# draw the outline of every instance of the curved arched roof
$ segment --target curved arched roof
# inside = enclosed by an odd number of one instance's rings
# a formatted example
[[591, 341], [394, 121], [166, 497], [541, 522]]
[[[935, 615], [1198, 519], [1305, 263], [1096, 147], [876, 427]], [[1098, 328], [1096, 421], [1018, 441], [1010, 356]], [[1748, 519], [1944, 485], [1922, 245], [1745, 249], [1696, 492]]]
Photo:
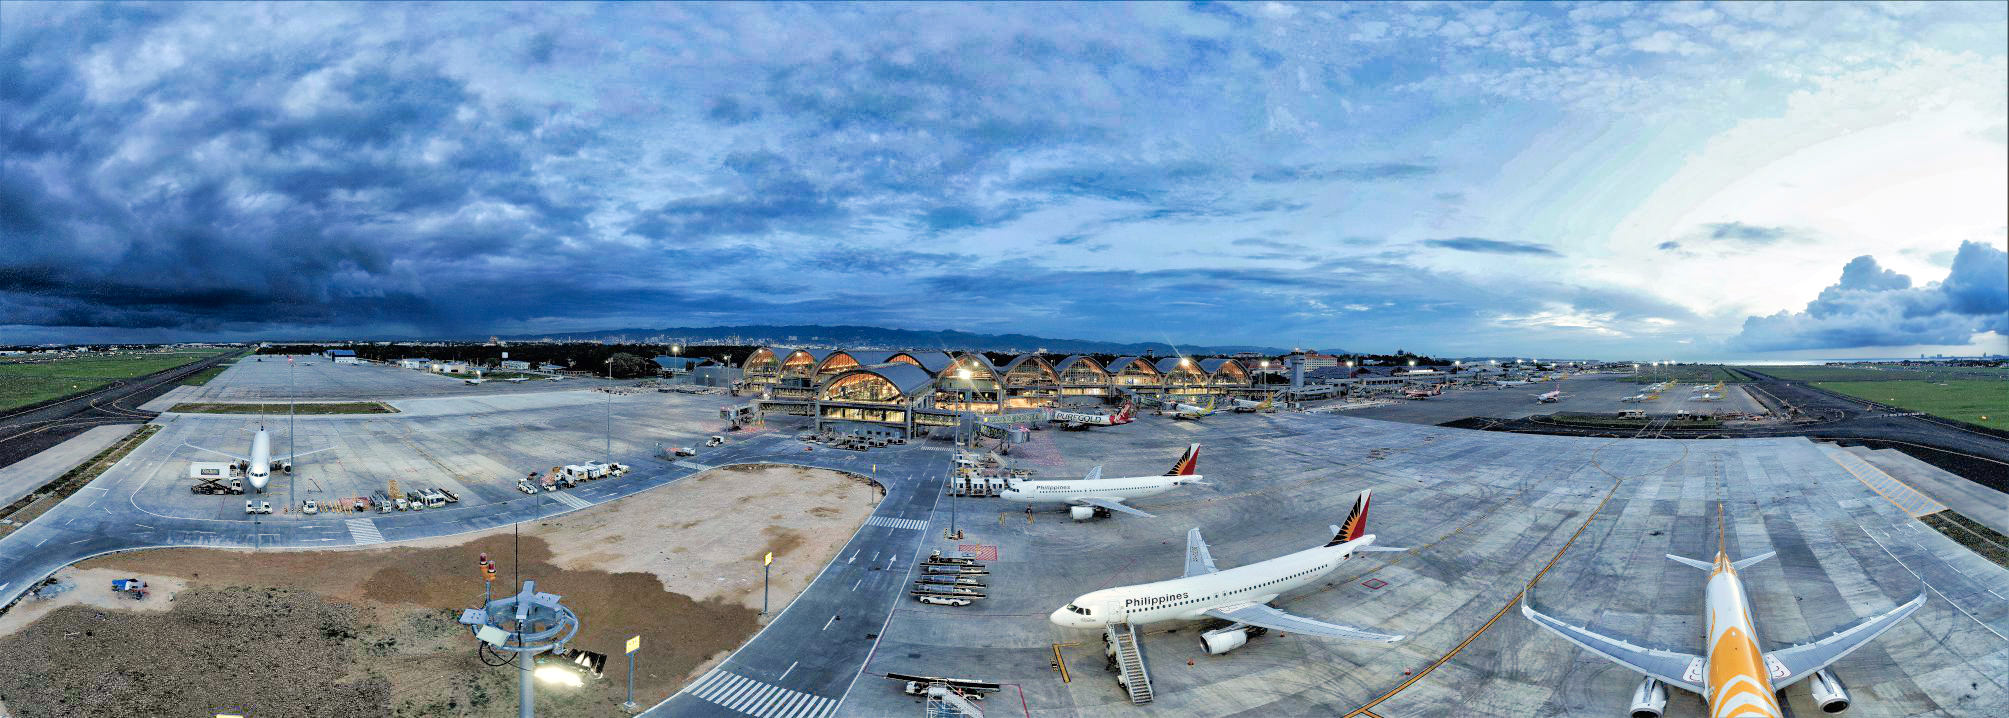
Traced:
[[887, 361], [900, 361], [904, 358], [919, 366], [931, 374], [938, 374], [953, 364], [954, 358], [945, 352], [898, 352], [889, 357]]
[[999, 368], [1001, 375], [1007, 376], [1030, 361], [1041, 376], [1045, 384], [1057, 383], [1059, 379], [1058, 374], [1051, 365], [1038, 354], [1021, 354]]
[[1169, 374], [1179, 371], [1190, 371], [1196, 373], [1200, 373], [1198, 366], [1189, 359], [1181, 357], [1167, 357], [1157, 360], [1155, 367], [1160, 373]]
[[864, 375], [874, 377], [885, 381], [900, 393], [903, 401], [911, 401], [929, 392], [934, 380], [932, 375], [918, 367], [903, 363], [891, 363], [846, 370], [829, 379], [818, 392], [819, 398], [829, 400], [833, 391], [857, 380], [850, 377]]
[[1131, 369], [1139, 369], [1154, 375], [1163, 374], [1150, 363], [1136, 356], [1126, 356], [1114, 359], [1105, 367], [1106, 371], [1113, 375]]
[[[888, 351], [863, 351], [837, 350], [830, 353], [817, 362], [815, 372], [820, 375], [856, 366], [865, 366], [885, 363], [897, 353]], [[839, 364], [846, 360], [850, 361], [849, 365]]]
[[1237, 360], [1230, 358], [1213, 358], [1202, 360], [1199, 365], [1201, 370], [1212, 380], [1217, 381], [1224, 375], [1232, 377], [1240, 381], [1246, 381], [1249, 374], [1246, 366]]
[[782, 347], [761, 347], [750, 353], [742, 365], [742, 369], [752, 367], [756, 359], [764, 357], [777, 363], [779, 363], [795, 350]]
[[1096, 371], [1107, 374], [1108, 370], [1093, 358], [1085, 355], [1074, 355], [1066, 358], [1054, 365], [1055, 372], [1064, 374], [1076, 364], [1085, 362]]

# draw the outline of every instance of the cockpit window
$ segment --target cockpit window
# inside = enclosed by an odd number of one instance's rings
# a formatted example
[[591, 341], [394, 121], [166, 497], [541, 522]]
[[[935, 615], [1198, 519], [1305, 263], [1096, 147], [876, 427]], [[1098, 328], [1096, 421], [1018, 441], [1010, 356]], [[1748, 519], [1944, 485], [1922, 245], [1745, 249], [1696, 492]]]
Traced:
[[1072, 604], [1068, 604], [1063, 609], [1082, 615], [1090, 615], [1090, 611]]

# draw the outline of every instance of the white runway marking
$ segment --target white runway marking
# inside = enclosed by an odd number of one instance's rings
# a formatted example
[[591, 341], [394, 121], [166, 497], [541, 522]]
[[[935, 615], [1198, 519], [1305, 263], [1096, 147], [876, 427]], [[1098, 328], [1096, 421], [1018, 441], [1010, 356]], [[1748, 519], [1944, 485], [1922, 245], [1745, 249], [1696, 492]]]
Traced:
[[866, 520], [868, 525], [882, 526], [899, 529], [920, 530], [925, 530], [928, 522], [919, 520], [874, 516]]
[[372, 519], [350, 519], [345, 522], [351, 537], [356, 545], [365, 545], [383, 543], [385, 540]]
[[592, 503], [571, 495], [563, 493], [553, 493], [550, 497], [559, 502], [563, 503], [576, 509], [582, 509], [587, 508], [593, 505]]
[[773, 685], [721, 670], [707, 674], [687, 690], [699, 698], [739, 713], [766, 718], [826, 718], [836, 711], [837, 700]]

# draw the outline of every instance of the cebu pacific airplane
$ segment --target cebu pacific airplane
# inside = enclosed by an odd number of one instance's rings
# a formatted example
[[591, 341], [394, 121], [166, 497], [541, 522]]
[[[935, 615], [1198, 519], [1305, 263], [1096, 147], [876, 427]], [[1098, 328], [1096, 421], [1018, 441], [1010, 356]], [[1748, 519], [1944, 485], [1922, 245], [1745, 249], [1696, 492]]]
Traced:
[[1644, 676], [1633, 694], [1630, 715], [1636, 718], [1659, 718], [1666, 708], [1668, 685], [1702, 695], [1711, 718], [1780, 718], [1786, 714], [1775, 696], [1779, 690], [1810, 677], [1811, 698], [1823, 713], [1841, 713], [1851, 702], [1845, 687], [1828, 667], [1882, 633], [1924, 604], [1925, 592], [1894, 609], [1818, 640], [1767, 652], [1762, 650], [1747, 594], [1737, 571], [1775, 555], [1772, 551], [1733, 562], [1720, 548], [1711, 563], [1667, 554], [1669, 559], [1709, 573], [1704, 602], [1704, 653], [1698, 654], [1650, 648], [1573, 626], [1535, 610], [1524, 593], [1522, 612], [1529, 619], [1575, 644]]
[[1274, 412], [1274, 405], [1275, 393], [1271, 393], [1259, 402], [1241, 399], [1233, 399], [1233, 411], [1240, 413]]
[[1050, 621], [1063, 627], [1098, 628], [1122, 622], [1139, 625], [1175, 620], [1196, 621], [1210, 618], [1229, 621], [1231, 625], [1199, 634], [1204, 648], [1211, 654], [1224, 654], [1245, 644], [1250, 637], [1271, 630], [1349, 640], [1392, 643], [1404, 637], [1292, 615], [1266, 604], [1288, 591], [1315, 584], [1358, 553], [1366, 551], [1401, 551], [1406, 549], [1373, 547], [1375, 536], [1364, 532], [1370, 492], [1362, 491], [1344, 524], [1332, 526], [1333, 538], [1323, 545], [1249, 565], [1219, 570], [1197, 527], [1189, 531], [1183, 578], [1100, 590], [1085, 594], [1050, 614]]
[[1170, 405], [1174, 412], [1174, 419], [1196, 420], [1210, 415], [1216, 411], [1216, 405], [1213, 398], [1209, 397], [1208, 403], [1203, 406], [1174, 402]]
[[1107, 517], [1116, 511], [1149, 518], [1155, 516], [1127, 505], [1122, 501], [1156, 495], [1179, 486], [1194, 484], [1206, 485], [1196, 468], [1200, 445], [1195, 443], [1190, 445], [1172, 469], [1162, 475], [1118, 478], [1102, 478], [1102, 467], [1098, 465], [1080, 480], [1015, 481], [1000, 494], [1003, 499], [1027, 503], [1068, 503], [1073, 518], [1078, 521]]

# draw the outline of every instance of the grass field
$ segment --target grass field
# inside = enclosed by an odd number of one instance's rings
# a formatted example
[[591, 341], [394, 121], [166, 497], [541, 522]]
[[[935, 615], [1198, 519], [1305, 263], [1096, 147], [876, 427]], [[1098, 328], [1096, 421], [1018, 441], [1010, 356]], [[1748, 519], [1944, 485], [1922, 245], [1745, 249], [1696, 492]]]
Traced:
[[[306, 415], [398, 413], [396, 409], [381, 402], [341, 402], [337, 403], [302, 403], [291, 405], [293, 413]], [[177, 403], [167, 410], [174, 413], [251, 414], [261, 413], [261, 405], [253, 403]], [[263, 413], [282, 416], [288, 413], [290, 405], [283, 403], [263, 404]]]
[[2009, 368], [1969, 367], [1935, 367], [1892, 365], [1885, 367], [1841, 366], [1755, 366], [1750, 368], [1782, 379], [1815, 382], [1931, 381], [1936, 382], [1955, 380], [1984, 380], [2009, 381]]
[[1941, 382], [1914, 380], [1879, 381], [1814, 381], [1814, 386], [1876, 402], [1997, 429], [2009, 430], [2009, 382], [1999, 380], [1958, 379]]
[[182, 385], [194, 386], [205, 385], [230, 367], [230, 362], [222, 364], [206, 369], [191, 375], [182, 381]]
[[227, 351], [212, 350], [163, 353], [143, 353], [87, 356], [43, 362], [0, 363], [0, 410], [27, 405], [101, 387], [116, 380], [137, 377], [179, 366]]
[[1694, 385], [1699, 384], [1712, 384], [1717, 382], [1736, 383], [1748, 381], [1747, 378], [1721, 365], [1689, 365], [1653, 367], [1649, 365], [1640, 368], [1635, 376], [1627, 377], [1624, 381], [1647, 384], [1657, 383], [1671, 379], [1678, 384]]

